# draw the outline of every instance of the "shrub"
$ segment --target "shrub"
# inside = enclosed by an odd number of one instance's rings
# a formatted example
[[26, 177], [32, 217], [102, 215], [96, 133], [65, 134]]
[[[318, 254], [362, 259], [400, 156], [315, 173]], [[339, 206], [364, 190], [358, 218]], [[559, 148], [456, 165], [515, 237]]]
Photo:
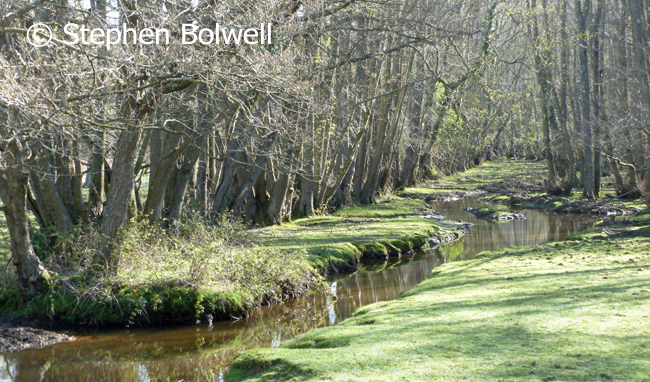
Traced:
[[245, 231], [240, 223], [226, 217], [210, 223], [195, 215], [169, 230], [145, 220], [131, 222], [122, 232], [117, 250], [119, 261], [116, 275], [100, 276], [92, 270], [92, 258], [100, 236], [94, 231], [78, 232], [67, 238], [58, 238], [58, 250], [45, 257], [45, 263], [53, 276], [47, 292], [28, 298], [20, 295], [15, 288], [9, 287], [0, 294], [0, 310], [7, 319], [26, 319], [38, 322], [47, 321], [68, 326], [125, 326], [155, 324], [191, 323], [208, 316], [225, 319], [233, 315], [239, 315], [262, 304], [272, 304], [305, 292], [311, 284], [324, 289], [326, 284], [309, 263], [306, 251], [284, 253], [277, 250], [246, 245], [243, 240]]

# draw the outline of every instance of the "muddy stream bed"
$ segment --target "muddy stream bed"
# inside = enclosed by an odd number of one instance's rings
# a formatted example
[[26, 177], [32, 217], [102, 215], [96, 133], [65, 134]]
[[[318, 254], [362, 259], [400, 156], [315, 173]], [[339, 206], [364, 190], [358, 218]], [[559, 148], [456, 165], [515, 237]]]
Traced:
[[23, 381], [220, 381], [235, 355], [247, 349], [279, 346], [282, 342], [311, 329], [336, 324], [348, 318], [359, 307], [376, 302], [396, 299], [401, 292], [418, 284], [431, 276], [432, 269], [446, 262], [471, 259], [480, 252], [507, 247], [539, 244], [545, 242], [562, 240], [593, 225], [596, 218], [582, 215], [557, 215], [535, 210], [519, 210], [526, 219], [500, 223], [491, 223], [477, 219], [463, 209], [493, 206], [479, 200], [481, 196], [473, 196], [461, 200], [434, 204], [433, 208], [450, 220], [460, 220], [476, 224], [461, 240], [426, 251], [386, 262], [363, 263], [358, 272], [331, 278], [331, 287], [338, 299], [334, 302], [323, 293], [314, 293], [277, 305], [258, 309], [248, 318], [230, 322], [217, 322], [210, 326], [69, 333], [75, 336], [76, 340], [38, 348], [0, 355], [0, 382]]

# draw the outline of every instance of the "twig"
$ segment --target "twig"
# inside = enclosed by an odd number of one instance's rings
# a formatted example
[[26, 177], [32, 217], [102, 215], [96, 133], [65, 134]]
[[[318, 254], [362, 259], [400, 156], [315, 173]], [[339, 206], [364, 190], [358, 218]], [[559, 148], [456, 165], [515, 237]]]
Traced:
[[329, 253], [328, 255], [329, 261], [331, 266], [334, 270], [336, 273], [337, 274], [339, 273], [337, 269], [334, 265], [331, 259], [331, 255]]

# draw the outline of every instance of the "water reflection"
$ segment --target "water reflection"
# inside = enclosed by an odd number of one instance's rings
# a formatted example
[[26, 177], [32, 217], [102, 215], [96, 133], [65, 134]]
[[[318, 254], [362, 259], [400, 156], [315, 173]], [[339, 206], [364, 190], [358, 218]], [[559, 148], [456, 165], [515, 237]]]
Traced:
[[387, 262], [362, 264], [360, 271], [352, 275], [333, 278], [331, 286], [336, 296], [335, 300], [320, 293], [313, 293], [287, 303], [259, 309], [247, 319], [235, 322], [217, 322], [211, 326], [157, 329], [126, 330], [97, 333], [77, 333], [77, 341], [0, 356], [0, 381], [219, 381], [236, 354], [247, 349], [262, 347], [277, 347], [284, 341], [315, 327], [333, 325], [347, 318], [360, 307], [374, 302], [396, 299], [403, 290], [418, 284], [429, 277], [432, 269], [445, 262], [470, 259], [480, 252], [513, 246], [530, 245], [563, 239], [568, 235], [581, 231], [593, 223], [593, 218], [583, 216], [551, 215], [538, 211], [524, 210], [526, 219], [503, 223], [490, 223], [478, 220], [462, 209], [469, 207], [476, 208], [490, 205], [473, 198], [433, 205], [434, 209], [446, 215], [447, 219], [468, 221], [476, 224], [466, 236], [457, 242], [418, 254]]

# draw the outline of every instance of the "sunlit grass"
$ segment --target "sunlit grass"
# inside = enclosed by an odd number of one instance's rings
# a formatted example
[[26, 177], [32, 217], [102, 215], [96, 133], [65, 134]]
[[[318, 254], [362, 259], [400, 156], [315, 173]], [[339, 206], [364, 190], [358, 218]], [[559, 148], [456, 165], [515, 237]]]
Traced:
[[445, 193], [463, 191], [474, 191], [478, 190], [483, 186], [501, 183], [509, 184], [514, 183], [533, 185], [539, 185], [546, 176], [546, 171], [545, 162], [527, 161], [493, 161], [487, 162], [477, 167], [436, 180], [428, 182], [421, 186], [405, 188], [400, 194], [406, 195], [411, 194], [421, 194], [421, 195]]
[[458, 228], [458, 224], [441, 222], [416, 216], [425, 206], [423, 201], [392, 197], [380, 199], [378, 204], [358, 207], [345, 207], [331, 215], [296, 220], [289, 224], [258, 229], [251, 232], [250, 240], [258, 245], [290, 252], [305, 248], [315, 266], [326, 266], [332, 263], [336, 266], [355, 260], [361, 255], [359, 249], [368, 244], [396, 240], [407, 240], [414, 236], [446, 235]]
[[337, 326], [315, 330], [286, 343], [279, 349], [262, 349], [244, 353], [236, 359], [229, 380], [362, 381], [428, 380], [437, 381], [552, 381], [649, 381], [650, 367], [650, 227], [631, 227], [631, 232], [604, 231], [600, 229], [565, 242], [507, 249], [479, 255], [475, 260], [447, 264], [434, 270], [435, 277], [403, 293], [401, 299], [367, 306], [357, 311], [354, 317]]

